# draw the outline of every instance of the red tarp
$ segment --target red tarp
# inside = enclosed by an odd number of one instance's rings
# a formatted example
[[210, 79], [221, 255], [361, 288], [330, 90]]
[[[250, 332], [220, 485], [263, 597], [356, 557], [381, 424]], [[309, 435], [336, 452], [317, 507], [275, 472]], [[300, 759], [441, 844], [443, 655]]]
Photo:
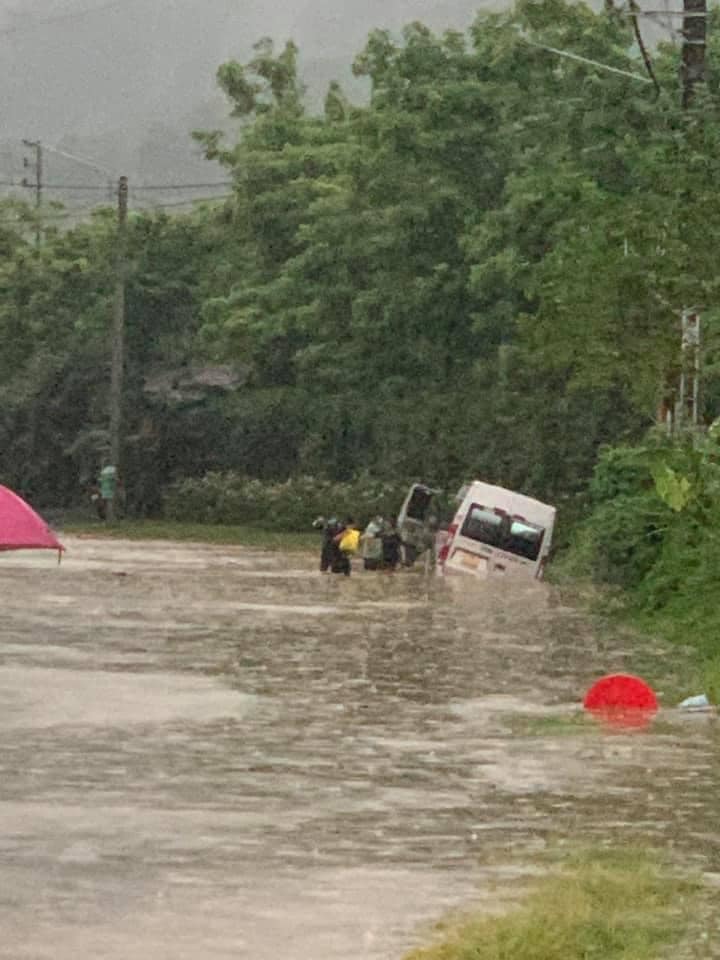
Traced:
[[39, 515], [22, 499], [6, 487], [0, 485], [0, 551], [23, 549], [50, 549], [57, 550], [59, 555], [65, 549]]

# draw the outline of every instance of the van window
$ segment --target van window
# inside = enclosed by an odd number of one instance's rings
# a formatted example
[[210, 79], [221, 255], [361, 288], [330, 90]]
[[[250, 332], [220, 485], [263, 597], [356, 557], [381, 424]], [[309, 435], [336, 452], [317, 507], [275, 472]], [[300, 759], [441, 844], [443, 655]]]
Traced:
[[503, 536], [503, 517], [484, 507], [473, 504], [468, 513], [461, 531], [461, 535], [492, 546], [500, 546]]
[[509, 532], [504, 549], [533, 561], [537, 559], [542, 543], [544, 532], [544, 528], [513, 518], [510, 524]]
[[464, 536], [532, 561], [537, 560], [542, 544], [545, 528], [517, 518], [498, 513], [481, 505], [473, 504], [469, 510], [460, 533]]
[[432, 499], [433, 491], [421, 486], [416, 486], [411, 495], [406, 511], [406, 516], [413, 520], [424, 521]]

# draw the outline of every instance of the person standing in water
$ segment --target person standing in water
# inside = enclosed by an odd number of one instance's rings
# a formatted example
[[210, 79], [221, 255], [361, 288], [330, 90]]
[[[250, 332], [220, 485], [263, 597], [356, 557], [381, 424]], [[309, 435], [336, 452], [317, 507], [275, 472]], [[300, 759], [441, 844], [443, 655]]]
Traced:
[[335, 537], [333, 542], [336, 549], [331, 570], [335, 573], [341, 573], [345, 576], [351, 576], [351, 557], [357, 550], [360, 538], [360, 533], [355, 525], [354, 518], [350, 517], [345, 520], [340, 531]]
[[99, 480], [100, 499], [102, 504], [101, 515], [105, 520], [112, 521], [116, 519], [116, 498], [118, 482], [117, 471], [116, 467], [112, 464], [106, 463], [100, 471]]
[[377, 516], [368, 524], [360, 538], [361, 548], [361, 553], [365, 570], [377, 570], [382, 566], [383, 550], [381, 535], [384, 524], [383, 517]]
[[330, 571], [336, 559], [338, 552], [334, 541], [336, 537], [341, 531], [343, 527], [336, 517], [331, 517], [327, 520], [323, 517], [318, 517], [313, 523], [313, 527], [322, 531], [322, 539], [320, 559], [320, 571], [323, 573]]
[[395, 570], [400, 562], [400, 554], [401, 540], [395, 519], [392, 518], [386, 521], [381, 537], [382, 541], [382, 563], [383, 569], [391, 572]]

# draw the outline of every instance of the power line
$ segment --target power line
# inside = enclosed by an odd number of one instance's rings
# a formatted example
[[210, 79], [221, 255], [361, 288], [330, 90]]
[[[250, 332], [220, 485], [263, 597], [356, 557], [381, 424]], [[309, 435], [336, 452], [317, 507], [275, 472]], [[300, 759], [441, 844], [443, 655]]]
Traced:
[[[162, 202], [146, 206], [133, 208], [139, 212], [150, 213], [156, 210], [161, 209], [186, 206], [191, 204], [224, 200], [233, 198], [234, 194], [222, 194], [182, 200], [178, 201]], [[41, 213], [40, 218], [44, 221], [62, 221], [75, 218], [94, 210], [100, 209], [99, 205], [86, 205], [61, 212], [47, 213]], [[17, 217], [15, 218], [0, 218], [0, 225], [10, 225], [32, 227], [32, 221]]]
[[108, 168], [93, 160], [74, 154], [68, 152], [56, 147], [44, 145], [45, 149], [51, 152], [81, 164], [97, 170], [109, 176], [113, 176], [113, 172]]
[[217, 182], [174, 184], [167, 184], [163, 185], [159, 184], [140, 185], [132, 187], [134, 192], [141, 191], [155, 191], [193, 189], [204, 189], [225, 187], [229, 187], [233, 186], [233, 181], [215, 181]]
[[[219, 182], [175, 184], [154, 184], [134, 186], [131, 192], [146, 191], [168, 191], [201, 189], [224, 188], [233, 186], [233, 181], [221, 181]], [[107, 191], [107, 184], [81, 184], [44, 182], [42, 187], [54, 190], [68, 190]], [[0, 181], [0, 186], [7, 186], [24, 187], [27, 185], [17, 181]]]
[[30, 32], [35, 28], [60, 22], [83, 18], [87, 16], [91, 16], [109, 9], [124, 7], [127, 5], [127, 0], [111, 0], [109, 2], [93, 7], [51, 17], [34, 20], [30, 23], [24, 26], [7, 28], [0, 31], [0, 35], [4, 36]]
[[621, 69], [569, 51], [559, 49], [536, 42], [518, 33], [518, 39], [527, 44], [554, 54], [563, 57], [583, 63], [648, 84], [653, 83], [650, 79], [637, 73]]
[[[48, 25], [82, 19], [116, 8], [126, 8], [131, 0], [108, 0], [110, 1], [93, 7], [84, 8], [55, 16], [37, 19], [20, 26], [6, 28], [0, 31], [0, 37], [21, 34], [28, 34], [39, 28]], [[155, 10], [175, 5], [176, 0], [164, 0]]]
[[155, 209], [185, 206], [191, 204], [221, 200], [234, 198], [234, 194], [221, 194], [202, 197], [188, 198], [184, 200], [155, 203], [146, 207], [139, 208], [145, 211], [151, 212]]
[[49, 190], [61, 190], [84, 191], [98, 191], [107, 192], [107, 184], [103, 185], [77, 184], [53, 183], [43, 183], [43, 187]]

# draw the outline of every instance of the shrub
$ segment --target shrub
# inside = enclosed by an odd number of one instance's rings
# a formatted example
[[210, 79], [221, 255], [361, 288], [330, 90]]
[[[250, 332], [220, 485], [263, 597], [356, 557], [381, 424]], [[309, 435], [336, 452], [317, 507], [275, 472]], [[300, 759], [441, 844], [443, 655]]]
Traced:
[[668, 524], [672, 519], [672, 514], [655, 494], [643, 493], [623, 495], [599, 505], [584, 526], [585, 546], [593, 578], [599, 581], [628, 588], [637, 587], [659, 558]]
[[281, 483], [270, 483], [232, 472], [222, 473], [217, 472], [198, 478], [185, 479], [174, 484], [164, 492], [164, 513], [167, 518], [185, 522], [205, 522], [221, 524], [244, 524], [270, 530], [297, 531], [307, 530], [315, 517], [321, 515], [352, 516], [360, 523], [379, 513], [388, 516], [396, 515], [407, 492], [408, 484], [383, 482], [364, 473], [347, 482], [335, 482], [311, 476], [295, 477]]

